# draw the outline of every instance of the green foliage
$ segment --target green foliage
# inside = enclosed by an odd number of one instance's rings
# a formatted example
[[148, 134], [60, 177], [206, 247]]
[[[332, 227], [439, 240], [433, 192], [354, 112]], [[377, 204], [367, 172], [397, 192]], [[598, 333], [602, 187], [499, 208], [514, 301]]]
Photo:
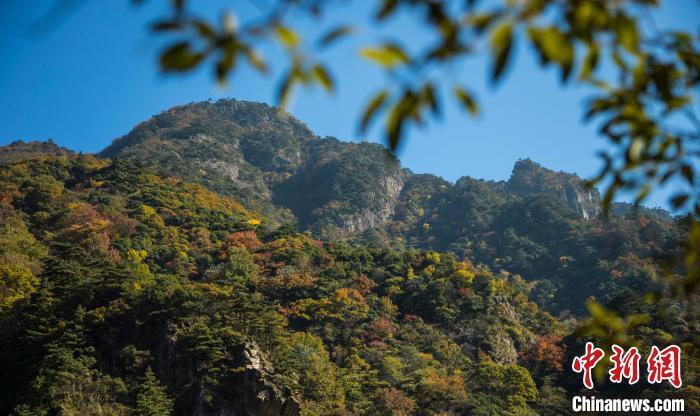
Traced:
[[134, 414], [148, 416], [168, 416], [172, 413], [173, 403], [168, 396], [163, 386], [162, 387], [149, 366], [141, 383], [137, 388], [136, 403], [134, 410]]
[[[637, 213], [609, 221], [585, 223], [551, 194], [495, 192], [509, 185], [464, 179], [454, 186], [426, 175], [416, 177], [403, 196], [400, 233], [417, 236], [426, 220], [449, 239], [447, 220], [470, 213], [476, 216], [460, 233], [481, 238], [471, 249], [495, 266], [477, 265], [454, 252], [359, 244], [338, 239], [323, 242], [289, 228], [269, 229], [266, 220], [235, 201], [194, 184], [145, 172], [125, 160], [105, 161], [73, 155], [20, 162], [0, 168], [0, 212], [7, 219], [0, 243], [3, 282], [22, 282], [0, 310], [0, 366], [1, 412], [23, 414], [133, 414], [186, 414], [222, 411], [243, 412], [255, 403], [262, 387], [276, 403], [298, 403], [302, 414], [380, 414], [393, 415], [554, 413], [574, 390], [564, 371], [568, 354], [579, 351], [578, 339], [566, 337], [579, 322], [573, 316], [564, 322], [539, 308], [534, 298], [556, 310], [550, 291], [593, 293], [584, 279], [564, 285], [571, 277], [599, 269], [594, 285], [608, 285], [610, 305], [586, 326], [594, 338], [623, 325], [630, 339], [648, 345], [679, 339], [692, 369], [699, 353], [690, 342], [694, 317], [688, 304], [666, 301], [657, 305], [644, 301], [642, 292], [660, 271], [650, 257], [669, 250], [679, 230], [665, 220]], [[528, 274], [556, 272], [553, 289], [505, 271], [513, 266]], [[29, 195], [36, 191], [35, 177], [45, 177], [56, 192], [39, 207]], [[697, 386], [697, 374], [691, 371], [684, 378], [685, 386]], [[330, 159], [351, 165], [352, 157], [339, 152]], [[616, 317], [635, 314], [649, 318], [630, 323]], [[560, 260], [565, 250], [581, 250], [582, 256]], [[371, 155], [357, 169], [374, 170]], [[611, 270], [624, 282], [612, 287]], [[436, 239], [425, 244], [455, 246]], [[327, 147], [338, 150], [341, 145], [329, 140]]]
[[[630, 270], [629, 279], [617, 278], [632, 252], [638, 257], [640, 265], [666, 255], [684, 239], [684, 225], [675, 224], [671, 215], [645, 209], [616, 206], [617, 214], [606, 218], [600, 211], [600, 195], [576, 175], [551, 171], [528, 159], [518, 161], [508, 182], [491, 182], [463, 177], [453, 184], [431, 175], [416, 175], [402, 169], [398, 161], [379, 146], [366, 143], [344, 143], [333, 138], [318, 139], [298, 121], [265, 105], [229, 100], [176, 107], [136, 127], [129, 135], [117, 140], [102, 154], [117, 157], [117, 165], [125, 160], [191, 181], [195, 181], [225, 194], [242, 196], [244, 205], [271, 215], [280, 222], [295, 218], [297, 229], [311, 231], [313, 236], [327, 240], [351, 239], [362, 244], [399, 248], [410, 247], [453, 252], [462, 257], [523, 276], [526, 280], [537, 282], [533, 297], [547, 310], [558, 313], [566, 309], [576, 314], [584, 313], [590, 295], [605, 302], [627, 288], [656, 290], [661, 269], [640, 273]], [[157, 215], [142, 213], [140, 222], [177, 226], [175, 212], [181, 220], [195, 214], [167, 198], [150, 195], [144, 206], [167, 203], [167, 209]], [[234, 264], [229, 270], [211, 269], [209, 279], [237, 278], [246, 283], [257, 279], [256, 272], [243, 253], [230, 259]], [[276, 270], [276, 277], [255, 282], [262, 291], [275, 279], [291, 282], [284, 290], [297, 290], [311, 276], [292, 267]], [[180, 259], [173, 263], [184, 270], [194, 262], [202, 269], [213, 262], [208, 254], [200, 254], [187, 265]], [[265, 221], [248, 229], [274, 227], [274, 222]], [[104, 243], [98, 232], [90, 239]], [[176, 258], [180, 255], [173, 250], [168, 256]], [[168, 228], [159, 233], [167, 238]], [[224, 229], [225, 217], [218, 226]]]

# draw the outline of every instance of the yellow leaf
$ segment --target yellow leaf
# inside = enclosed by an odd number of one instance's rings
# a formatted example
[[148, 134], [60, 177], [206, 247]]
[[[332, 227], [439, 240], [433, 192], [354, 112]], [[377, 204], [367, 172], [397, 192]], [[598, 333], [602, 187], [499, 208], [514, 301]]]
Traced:
[[360, 54], [361, 56], [386, 68], [393, 68], [401, 64], [405, 64], [409, 62], [409, 59], [407, 55], [399, 46], [391, 44], [386, 44], [376, 47], [368, 47], [361, 49]]
[[276, 34], [278, 38], [285, 47], [289, 48], [293, 48], [299, 45], [300, 41], [299, 35], [293, 30], [289, 28], [282, 26], [277, 26], [275, 30], [276, 30]]

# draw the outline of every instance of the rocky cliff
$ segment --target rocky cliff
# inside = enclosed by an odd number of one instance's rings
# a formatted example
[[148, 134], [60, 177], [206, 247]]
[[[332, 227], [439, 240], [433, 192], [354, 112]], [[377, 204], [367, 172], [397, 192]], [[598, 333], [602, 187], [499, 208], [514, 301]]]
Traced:
[[507, 184], [507, 189], [516, 194], [523, 197], [538, 194], [547, 194], [555, 197], [585, 220], [590, 220], [598, 215], [600, 207], [600, 195], [596, 189], [587, 187], [584, 181], [576, 175], [568, 173], [552, 171], [529, 159], [523, 159], [516, 162], [511, 176]]
[[403, 176], [399, 162], [381, 146], [375, 144], [342, 142], [334, 138], [319, 138], [302, 123], [287, 113], [264, 104], [232, 100], [220, 100], [174, 107], [140, 124], [125, 136], [117, 139], [99, 155], [106, 157], [127, 159], [140, 166], [154, 169], [157, 173], [176, 176], [188, 181], [198, 182], [216, 191], [234, 196], [252, 209], [261, 212], [278, 223], [296, 222], [300, 228], [326, 234], [356, 232], [383, 225], [393, 213], [394, 204], [403, 184]]
[[227, 412], [219, 412], [220, 416], [230, 415], [261, 416], [296, 416], [300, 414], [300, 406], [297, 400], [283, 391], [281, 387], [273, 381], [273, 368], [258, 346], [252, 343], [246, 343], [241, 353], [241, 371], [234, 386], [237, 398], [236, 405]]
[[[496, 225], [521, 200], [551, 197], [577, 220], [589, 222], [598, 218], [600, 199], [598, 190], [587, 187], [584, 180], [573, 174], [550, 170], [529, 159], [515, 162], [510, 180], [503, 182], [486, 181], [465, 177], [453, 184], [429, 173], [417, 175], [403, 168], [397, 159], [379, 144], [347, 142], [331, 137], [320, 138], [289, 114], [264, 104], [232, 100], [220, 100], [174, 107], [142, 123], [103, 151], [100, 156], [124, 159], [163, 174], [202, 184], [220, 193], [232, 195], [248, 208], [262, 213], [275, 224], [292, 223], [301, 231], [310, 231], [316, 238], [329, 239], [374, 235], [383, 243], [390, 241], [418, 247], [442, 250], [455, 250], [467, 256], [474, 255]], [[484, 252], [484, 259], [497, 259], [495, 254]], [[499, 237], [500, 244], [506, 244], [506, 239]]]

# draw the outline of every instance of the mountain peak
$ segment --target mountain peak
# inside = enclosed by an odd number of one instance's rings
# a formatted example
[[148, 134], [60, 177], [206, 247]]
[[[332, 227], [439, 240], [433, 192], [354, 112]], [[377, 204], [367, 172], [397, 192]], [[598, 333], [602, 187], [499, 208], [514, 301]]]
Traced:
[[579, 214], [583, 219], [588, 220], [598, 215], [600, 203], [600, 196], [597, 190], [586, 185], [585, 181], [575, 174], [555, 171], [544, 167], [540, 164], [528, 158], [516, 161], [510, 178], [507, 183], [507, 188], [518, 195], [525, 196], [540, 194], [547, 194], [555, 197], [563, 202], [567, 206]]
[[44, 141], [32, 141], [26, 142], [19, 140], [13, 142], [5, 146], [0, 146], [0, 166], [37, 158], [51, 156], [59, 156], [73, 154], [74, 152], [68, 149], [61, 147], [54, 143], [52, 139]]
[[186, 140], [194, 137], [211, 136], [216, 137], [221, 141], [244, 132], [257, 131], [270, 131], [281, 132], [296, 139], [316, 138], [306, 125], [284, 110], [261, 103], [231, 99], [221, 99], [216, 101], [211, 100], [176, 106], [162, 112], [139, 124], [126, 135], [116, 139], [99, 154], [105, 157], [114, 157], [124, 149], [154, 139], [167, 141]]

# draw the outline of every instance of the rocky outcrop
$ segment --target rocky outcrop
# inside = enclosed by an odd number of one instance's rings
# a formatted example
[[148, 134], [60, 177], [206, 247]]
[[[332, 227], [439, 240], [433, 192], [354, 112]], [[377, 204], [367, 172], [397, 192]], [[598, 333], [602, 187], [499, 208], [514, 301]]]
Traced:
[[585, 181], [576, 175], [547, 169], [529, 159], [524, 159], [516, 162], [511, 176], [506, 185], [508, 190], [522, 197], [538, 194], [546, 194], [554, 196], [585, 220], [593, 219], [599, 214], [600, 206], [600, 196], [597, 190], [586, 186]]
[[266, 359], [263, 353], [255, 344], [246, 343], [241, 355], [243, 370], [239, 379], [237, 394], [241, 395], [241, 407], [236, 415], [257, 416], [295, 416], [300, 414], [300, 406], [298, 400], [283, 392], [281, 388], [272, 381], [273, 376], [271, 364]]
[[292, 395], [284, 391], [280, 384], [274, 382], [275, 377], [272, 367], [259, 347], [253, 343], [246, 343], [238, 355], [240, 365], [234, 368], [234, 376], [227, 383], [227, 387], [223, 392], [219, 391], [215, 395], [216, 406], [203, 406], [204, 387], [200, 385], [193, 412], [193, 416], [296, 416], [300, 414], [300, 404]]
[[357, 213], [343, 217], [342, 228], [349, 233], [363, 232], [371, 228], [382, 226], [393, 217], [397, 201], [405, 183], [405, 172], [400, 171], [393, 175], [379, 180], [381, 191], [378, 196], [374, 193], [369, 197], [377, 201], [384, 201], [378, 203], [378, 209], [363, 209]]
[[576, 212], [585, 220], [590, 220], [599, 214], [600, 199], [596, 191], [585, 187], [580, 184], [573, 183], [566, 186], [561, 187], [558, 194], [559, 199]]

